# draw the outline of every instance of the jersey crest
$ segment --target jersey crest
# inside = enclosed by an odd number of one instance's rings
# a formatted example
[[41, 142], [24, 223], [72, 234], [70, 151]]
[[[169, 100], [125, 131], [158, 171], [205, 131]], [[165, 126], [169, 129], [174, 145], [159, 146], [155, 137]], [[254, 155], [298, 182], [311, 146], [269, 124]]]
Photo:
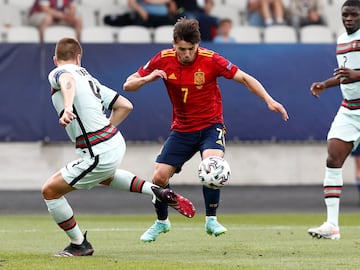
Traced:
[[194, 83], [198, 89], [201, 89], [203, 85], [205, 82], [205, 73], [201, 71], [198, 71], [194, 73]]

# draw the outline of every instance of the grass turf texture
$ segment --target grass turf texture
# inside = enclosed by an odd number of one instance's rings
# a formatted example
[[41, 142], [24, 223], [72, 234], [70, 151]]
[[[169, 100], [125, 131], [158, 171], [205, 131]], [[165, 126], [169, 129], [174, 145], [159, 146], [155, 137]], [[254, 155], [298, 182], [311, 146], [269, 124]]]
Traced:
[[18, 215], [0, 216], [0, 269], [32, 269], [36, 270], [49, 269], [124, 269], [128, 270], [137, 269], [145, 270], [174, 269], [199, 270], [267, 269], [358, 269], [360, 262], [359, 252], [360, 248], [360, 214], [341, 214], [341, 241], [312, 239], [306, 232], [309, 226], [320, 225], [324, 220], [324, 214], [287, 214], [221, 215], [218, 220], [229, 229], [226, 234], [218, 237], [209, 236], [204, 232], [204, 215], [199, 215], [190, 220], [181, 216], [171, 215], [172, 229], [169, 233], [160, 235], [155, 243], [142, 243], [138, 238], [154, 221], [154, 215], [110, 215], [80, 215], [76, 218], [81, 228], [88, 231], [88, 239], [93, 245], [96, 253], [91, 257], [56, 258], [51, 255], [68, 245], [67, 237], [53, 222], [50, 216]]

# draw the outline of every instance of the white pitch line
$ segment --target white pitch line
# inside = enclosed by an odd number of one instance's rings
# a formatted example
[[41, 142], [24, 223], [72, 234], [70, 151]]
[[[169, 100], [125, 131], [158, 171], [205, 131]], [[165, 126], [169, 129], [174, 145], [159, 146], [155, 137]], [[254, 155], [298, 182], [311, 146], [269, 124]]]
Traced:
[[[243, 225], [233, 226], [227, 227], [230, 232], [234, 231], [267, 230], [271, 231], [272, 230], [294, 230], [298, 229], [301, 230], [309, 228], [311, 226], [283, 226], [279, 225], [273, 226], [269, 225], [269, 226], [244, 225]], [[112, 228], [86, 228], [84, 227], [81, 229], [93, 232], [133, 232], [142, 231], [147, 228], [122, 227]], [[15, 230], [11, 229], [0, 229], [0, 234], [11, 233], [49, 233], [60, 232], [62, 231], [59, 229], [50, 230], [36, 229]], [[195, 227], [177, 227], [173, 226], [171, 230], [178, 231], [203, 231], [202, 226], [194, 228]], [[360, 229], [360, 226], [341, 226], [341, 229]]]

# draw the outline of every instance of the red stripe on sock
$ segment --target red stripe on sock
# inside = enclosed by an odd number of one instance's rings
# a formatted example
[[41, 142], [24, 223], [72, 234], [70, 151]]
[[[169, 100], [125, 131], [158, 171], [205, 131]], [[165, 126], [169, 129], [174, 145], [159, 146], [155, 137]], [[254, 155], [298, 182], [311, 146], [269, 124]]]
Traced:
[[130, 192], [134, 192], [141, 193], [143, 185], [144, 185], [145, 181], [135, 176], [132, 181], [130, 187]]
[[323, 190], [324, 192], [324, 198], [340, 198], [340, 197], [342, 190], [342, 186], [325, 186]]
[[63, 229], [65, 231], [69, 230], [75, 227], [76, 225], [77, 224], [75, 219], [73, 215], [71, 218], [67, 220], [60, 223], [58, 223], [59, 227]]

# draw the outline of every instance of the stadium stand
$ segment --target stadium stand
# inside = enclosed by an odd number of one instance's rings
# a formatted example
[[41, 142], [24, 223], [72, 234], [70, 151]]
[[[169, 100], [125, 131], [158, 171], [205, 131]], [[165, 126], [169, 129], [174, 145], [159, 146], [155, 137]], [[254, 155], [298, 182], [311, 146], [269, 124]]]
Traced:
[[233, 26], [231, 32], [230, 31], [230, 36], [234, 37], [237, 43], [261, 43], [262, 41], [262, 29], [258, 27], [246, 25], [240, 25], [236, 26]]
[[6, 42], [11, 43], [39, 43], [40, 41], [40, 37], [39, 32], [37, 28], [32, 26], [27, 26], [23, 25], [23, 26], [10, 27], [7, 31], [7, 33]]
[[285, 25], [275, 25], [264, 28], [263, 34], [264, 39], [264, 43], [294, 43], [298, 42], [297, 38], [297, 34], [295, 28]]
[[152, 41], [152, 31], [149, 29], [145, 27], [132, 25], [133, 26], [126, 26], [120, 27], [116, 29], [117, 35], [118, 36], [117, 41], [120, 43], [151, 43]]
[[[338, 29], [343, 29], [343, 25], [341, 20], [341, 16], [340, 11], [341, 13], [341, 7], [339, 3], [335, 4], [329, 5], [324, 6], [324, 13], [327, 25], [333, 33], [336, 33], [340, 30]], [[337, 2], [341, 2], [342, 4], [342, 1], [335, 1]]]
[[231, 6], [223, 5], [214, 5], [210, 13], [210, 15], [214, 16], [220, 19], [225, 18], [231, 18], [232, 21], [234, 26], [236, 25], [240, 25], [241, 24], [240, 15], [240, 9], [235, 8]]
[[[289, 26], [274, 26], [277, 28], [249, 28], [247, 24], [246, 15], [246, 0], [214, 0], [214, 6], [212, 10], [211, 15], [221, 18], [230, 18], [233, 22], [233, 28], [232, 35], [236, 38], [238, 43], [292, 43], [296, 42], [309, 43], [323, 42], [328, 43], [335, 42], [337, 36], [343, 32], [343, 28], [340, 15], [340, 11], [342, 2], [333, 0], [322, 0], [324, 8], [324, 13], [327, 25], [320, 29], [316, 30], [304, 29], [294, 34], [294, 30]], [[104, 26], [103, 20], [104, 14], [121, 14], [130, 10], [128, 6], [127, 0], [76, 0], [75, 2], [83, 19], [84, 31], [87, 43], [91, 40], [95, 42], [101, 42], [99, 36], [92, 39], [88, 36], [91, 28], [95, 28], [100, 26]], [[0, 0], [0, 25], [4, 27], [15, 26], [27, 26], [27, 13], [34, 0]], [[171, 30], [165, 27], [158, 29], [149, 29], [145, 36], [141, 36], [128, 30], [118, 29], [114, 29], [119, 37], [118, 42], [155, 43], [161, 43], [168, 42]], [[105, 30], [102, 43], [113, 42], [113, 38], [109, 42], [109, 35], [108, 30]], [[289, 5], [290, 0], [284, 0], [285, 7]], [[3, 36], [1, 40], [3, 42], [7, 31], [3, 31]], [[324, 34], [317, 34], [313, 31], [320, 31]], [[30, 38], [29, 42], [34, 42], [34, 39]], [[125, 30], [125, 34], [121, 34]]]
[[96, 8], [100, 8], [106, 6], [116, 5], [117, 3], [117, 1], [115, 0], [82, 0], [78, 0], [77, 3], [78, 5], [91, 6]]
[[98, 11], [96, 8], [89, 6], [80, 5], [76, 7], [82, 19], [83, 25], [83, 27], [88, 27], [95, 26], [99, 25], [97, 17], [98, 15]]
[[247, 2], [246, 0], [242, 1], [234, 0], [224, 0], [224, 5], [226, 5], [230, 7], [232, 7], [238, 11], [240, 18], [240, 24], [243, 25], [248, 24], [246, 23], [247, 9]]
[[47, 43], [55, 43], [60, 39], [64, 37], [71, 37], [76, 38], [76, 33], [74, 29], [68, 26], [58, 25], [54, 25], [46, 28], [44, 32], [44, 42]]
[[153, 42], [156, 43], [171, 43], [173, 39], [172, 37], [173, 33], [173, 26], [171, 25], [168, 26], [164, 25], [165, 26], [160, 26], [156, 28], [154, 28], [153, 33]]
[[305, 43], [333, 43], [336, 41], [334, 35], [334, 34], [329, 27], [321, 25], [311, 25], [300, 28], [299, 33], [300, 38], [300, 42]]
[[15, 6], [9, 5], [2, 5], [0, 11], [0, 24], [6, 27], [10, 27], [23, 25], [23, 19], [21, 13], [21, 9]]
[[6, 42], [7, 36], [7, 28], [3, 27], [4, 26], [0, 26], [0, 43]]
[[92, 27], [84, 27], [82, 31], [81, 40], [82, 38], [82, 43], [112, 43], [116, 42], [116, 36], [114, 28], [105, 26], [94, 26]]
[[7, 5], [10, 6], [17, 8], [20, 13], [22, 22], [23, 25], [27, 24], [28, 12], [32, 5], [34, 1], [35, 0], [7, 0]]
[[98, 24], [101, 25], [105, 25], [104, 22], [104, 17], [107, 15], [118, 15], [123, 14], [131, 10], [130, 9], [128, 6], [112, 5], [106, 5], [108, 6], [103, 6], [98, 9]]

